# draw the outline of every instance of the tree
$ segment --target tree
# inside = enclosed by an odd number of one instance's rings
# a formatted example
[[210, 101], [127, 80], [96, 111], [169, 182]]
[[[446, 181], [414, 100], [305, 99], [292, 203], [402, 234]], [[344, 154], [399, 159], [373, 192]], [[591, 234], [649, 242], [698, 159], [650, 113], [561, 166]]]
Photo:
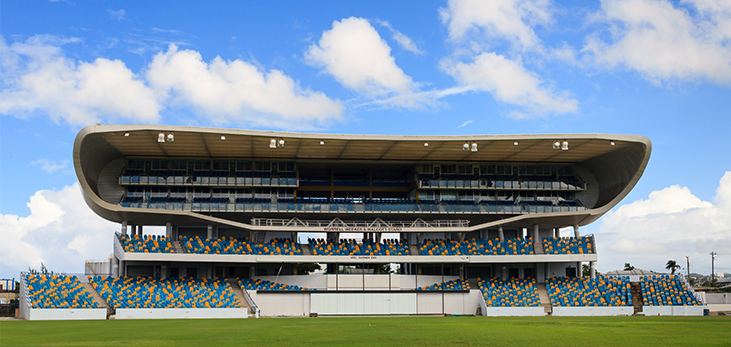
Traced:
[[672, 260], [669, 260], [667, 263], [665, 268], [668, 270], [671, 270], [671, 275], [674, 275], [675, 271], [681, 267], [678, 265], [677, 265], [676, 261]]
[[629, 263], [625, 263], [624, 266], [624, 270], [627, 271], [635, 270], [635, 267], [633, 266]]
[[321, 270], [321, 268], [319, 264], [315, 263], [297, 263], [296, 265], [297, 269], [297, 273], [302, 275], [307, 274], [309, 274], [317, 270]]
[[[590, 266], [586, 264], [582, 264], [582, 271], [583, 277], [590, 277], [591, 275], [591, 270]], [[597, 275], [597, 276], [601, 275], [600, 272], [599, 272], [595, 270], [595, 275]]]
[[41, 262], [40, 270], [37, 270], [33, 268], [29, 267], [29, 271], [28, 269], [29, 274], [38, 275], [38, 274], [43, 275], [52, 275], [56, 274], [54, 271], [48, 270], [46, 266]]

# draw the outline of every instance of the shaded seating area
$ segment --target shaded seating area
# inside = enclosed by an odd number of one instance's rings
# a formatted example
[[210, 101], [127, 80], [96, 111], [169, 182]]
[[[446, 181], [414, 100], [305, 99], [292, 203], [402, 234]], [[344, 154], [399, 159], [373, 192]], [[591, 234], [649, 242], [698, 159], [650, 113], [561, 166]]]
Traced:
[[93, 308], [102, 308], [102, 306], [93, 299], [91, 295], [76, 276], [58, 275], [44, 275], [28, 274], [26, 280], [28, 291], [29, 299], [32, 308], [65, 308], [70, 309]]
[[454, 280], [446, 282], [436, 283], [432, 285], [420, 287], [415, 288], [415, 290], [420, 291], [439, 291], [443, 290], [448, 291], [466, 291], [470, 290], [470, 285], [468, 279], [457, 279], [459, 280]]
[[511, 238], [501, 241], [498, 239], [474, 239], [462, 241], [463, 242], [449, 239], [439, 239], [435, 240], [429, 239], [423, 241], [418, 247], [420, 255], [523, 255], [534, 254], [534, 249], [532, 240], [529, 236], [528, 238]]
[[239, 308], [243, 307], [229, 283], [219, 279], [191, 278], [164, 278], [138, 277], [122, 277], [116, 278], [95, 276], [89, 279], [91, 284], [109, 305], [115, 308]]
[[146, 235], [142, 236], [138, 235], [131, 235], [121, 234], [119, 239], [125, 252], [156, 253], [174, 253], [174, 248], [172, 242], [163, 235]]
[[364, 255], [397, 256], [410, 254], [409, 247], [405, 241], [396, 239], [389, 239], [379, 243], [373, 241], [365, 238], [361, 243], [353, 239], [347, 240], [342, 240], [335, 242], [331, 240], [319, 239], [315, 239], [309, 238], [308, 242], [313, 255], [341, 255], [345, 256]]
[[632, 302], [630, 284], [628, 277], [602, 276], [598, 276], [594, 279], [586, 278], [567, 278], [563, 277], [555, 278], [549, 278], [546, 282], [547, 291], [551, 302], [553, 306], [564, 306], [568, 307], [583, 306], [631, 306]]
[[541, 306], [536, 280], [532, 278], [511, 278], [507, 279], [495, 278], [484, 279], [478, 278], [478, 285], [484, 297], [487, 306], [492, 307], [537, 307]]
[[279, 291], [313, 291], [317, 289], [315, 289], [304, 287], [300, 287], [296, 285], [292, 285], [269, 281], [265, 280], [245, 278], [238, 279], [239, 286], [244, 290]]
[[185, 252], [189, 253], [206, 254], [234, 254], [267, 255], [301, 255], [302, 253], [299, 244], [294, 242], [289, 239], [281, 238], [272, 239], [268, 242], [263, 244], [250, 243], [247, 239], [239, 239], [228, 237], [215, 238], [215, 239], [202, 238], [198, 236], [193, 237], [181, 236], [180, 240]]
[[580, 237], [554, 237], [544, 238], [542, 241], [543, 247], [545, 254], [591, 254], [595, 253], [592, 237], [588, 236], [584, 236]]
[[643, 298], [643, 305], [648, 306], [669, 306], [673, 305], [692, 306], [699, 306], [703, 304], [697, 300], [694, 295], [685, 285], [681, 280], [675, 277], [666, 275], [660, 276], [641, 276], [640, 281]]

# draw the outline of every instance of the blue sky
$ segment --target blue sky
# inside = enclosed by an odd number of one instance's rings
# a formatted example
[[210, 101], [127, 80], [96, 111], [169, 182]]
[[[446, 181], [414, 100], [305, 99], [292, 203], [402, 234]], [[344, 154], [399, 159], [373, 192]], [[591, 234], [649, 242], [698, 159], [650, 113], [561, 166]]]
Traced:
[[718, 252], [716, 270], [731, 272], [731, 24], [731, 3], [707, 0], [669, 1], [647, 0], [585, 1], [467, 1], [281, 2], [103, 1], [5, 1], [0, 4], [0, 233], [1, 243], [0, 277], [17, 277], [18, 271], [43, 263], [58, 271], [81, 272], [84, 259], [105, 259], [111, 251], [111, 233], [118, 227], [93, 215], [81, 200], [71, 162], [72, 143], [77, 132], [88, 124], [165, 124], [334, 133], [462, 135], [475, 134], [598, 133], [645, 135], [654, 143], [650, 164], [638, 185], [616, 209], [581, 232], [597, 234], [601, 271], [617, 270], [624, 262], [660, 272], [669, 258], [680, 261], [690, 255], [692, 271], [710, 273], [710, 251]]

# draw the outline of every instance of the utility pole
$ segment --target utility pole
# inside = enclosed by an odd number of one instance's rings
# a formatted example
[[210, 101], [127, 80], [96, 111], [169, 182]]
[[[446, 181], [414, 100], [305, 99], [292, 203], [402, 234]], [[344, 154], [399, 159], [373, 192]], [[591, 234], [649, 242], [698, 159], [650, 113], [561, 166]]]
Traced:
[[717, 255], [718, 254], [712, 251], [710, 254], [712, 258], [712, 274], [711, 272], [712, 279], [711, 286], [715, 286], [715, 270], [714, 265], [715, 259], [715, 255]]
[[686, 269], [687, 267], [687, 280], [690, 284], [690, 271], [689, 260], [689, 256], [686, 256], [687, 265]]

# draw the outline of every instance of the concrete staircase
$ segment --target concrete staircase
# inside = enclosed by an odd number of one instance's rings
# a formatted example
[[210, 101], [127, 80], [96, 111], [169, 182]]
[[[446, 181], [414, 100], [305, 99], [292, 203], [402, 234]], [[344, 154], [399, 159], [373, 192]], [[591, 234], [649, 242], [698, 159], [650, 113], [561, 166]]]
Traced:
[[537, 284], [538, 288], [538, 291], [540, 300], [545, 312], [548, 316], [552, 314], [552, 305], [550, 301], [550, 299], [548, 295], [546, 285], [543, 283], [539, 283]]
[[177, 253], [184, 253], [184, 252], [181, 241], [173, 241], [172, 244], [173, 244], [174, 252]]
[[300, 245], [300, 249], [302, 253], [302, 255], [312, 255], [312, 252], [310, 248], [309, 244], [303, 243], [301, 244]]
[[98, 303], [104, 308], [109, 308], [109, 306], [107, 303], [89, 282], [85, 282], [87, 283], [82, 283], [83, 287], [90, 293], [94, 300]]
[[632, 301], [634, 309], [634, 315], [644, 315], [640, 313], [643, 309], [643, 297], [641, 288], [641, 284], [638, 282], [631, 282], [630, 285], [631, 289]]
[[247, 311], [251, 313], [250, 308], [245, 298], [245, 296], [242, 289], [239, 285], [236, 278], [230, 278], [226, 280], [230, 285], [232, 288], [234, 293], [239, 300]]
[[419, 255], [419, 251], [417, 245], [413, 245], [413, 244], [409, 246], [409, 249], [410, 255]]
[[533, 240], [534, 252], [536, 254], [545, 254], [545, 252], [542, 245], [542, 241], [540, 240]]

